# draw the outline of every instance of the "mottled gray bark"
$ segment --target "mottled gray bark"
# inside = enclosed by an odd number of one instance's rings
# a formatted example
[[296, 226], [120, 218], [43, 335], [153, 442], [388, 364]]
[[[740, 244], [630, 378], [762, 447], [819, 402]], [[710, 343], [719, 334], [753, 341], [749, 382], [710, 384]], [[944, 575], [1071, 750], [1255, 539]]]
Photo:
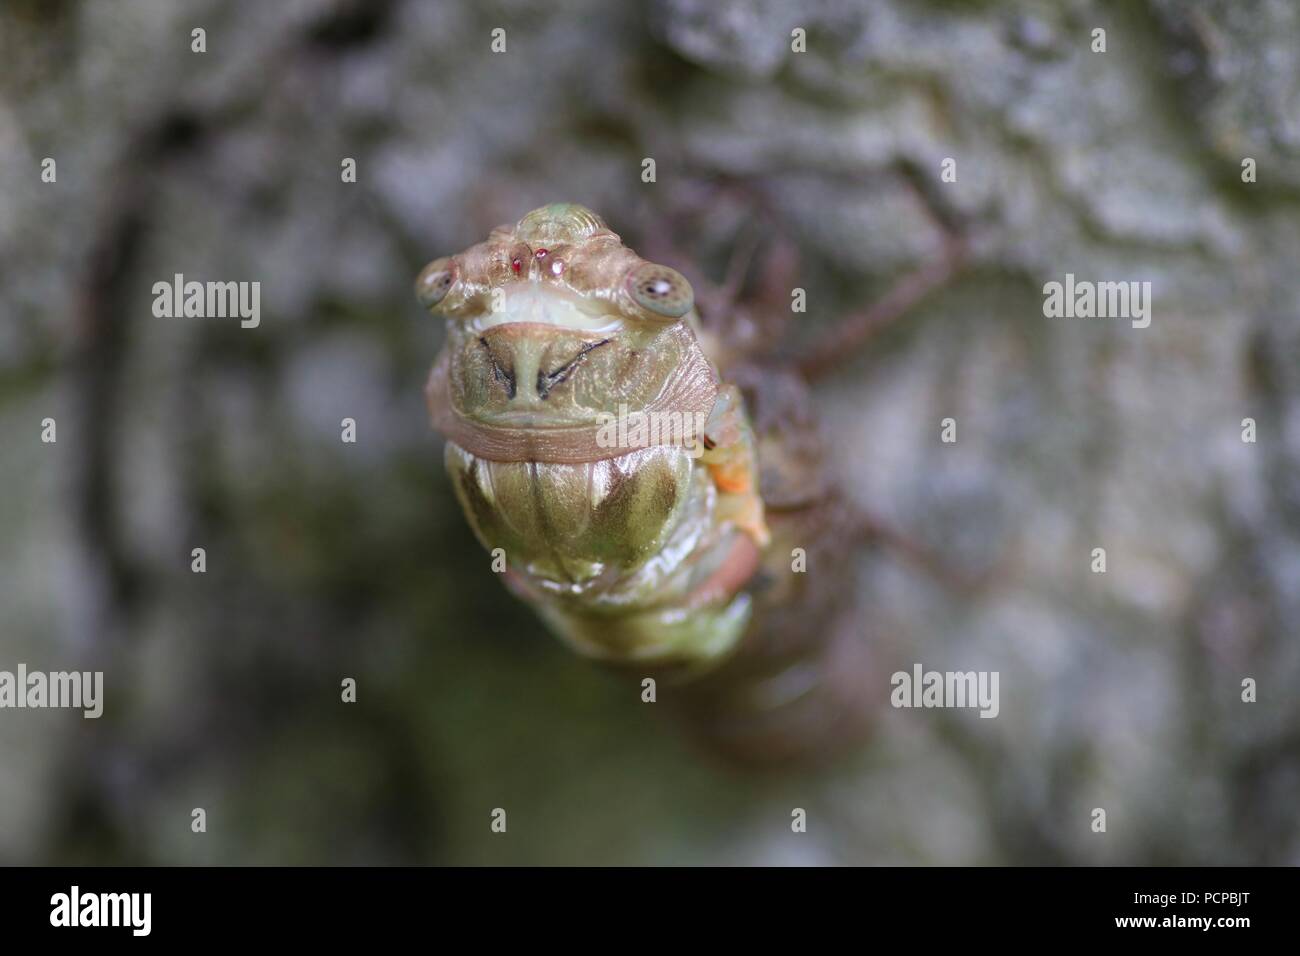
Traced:
[[[1117, 3], [716, 2], [602, 3], [22, 3], [0, 13], [0, 483], [0, 667], [103, 668], [108, 702], [98, 722], [41, 710], [0, 713], [0, 858], [21, 862], [551, 862], [1300, 863], [1300, 319], [1300, 14], [1290, 2]], [[944, 222], [969, 236], [973, 258], [963, 275], [817, 386], [842, 479], [855, 501], [991, 584], [974, 595], [951, 591], [886, 547], [863, 548], [857, 577], [864, 638], [879, 647], [884, 683], [893, 667], [1000, 671], [1001, 712], [885, 710], [873, 744], [831, 771], [764, 779], [732, 774], [699, 757], [627, 686], [570, 656], [504, 594], [453, 503], [420, 391], [441, 334], [409, 292], [419, 267], [538, 205], [559, 199], [589, 204], [632, 244], [719, 282], [735, 245], [758, 240], [754, 293], [775, 245], [794, 248], [809, 305], [781, 347], [794, 357], [826, 328], [938, 254]], [[262, 323], [153, 317], [151, 285], [173, 277], [261, 281]], [[1152, 323], [1044, 317], [1043, 285], [1065, 277], [1152, 282]], [[509, 840], [489, 834], [492, 808], [508, 809]], [[791, 834], [791, 807], [808, 809], [808, 834]], [[207, 809], [208, 833], [190, 833], [191, 808]], [[339, 701], [344, 676], [358, 680], [358, 703]], [[44, 417], [58, 420], [57, 444], [39, 441]], [[207, 29], [207, 53], [190, 52], [192, 28]], [[340, 182], [342, 158], [357, 159], [357, 183]], [[339, 441], [342, 418], [357, 420], [358, 442]], [[42, 158], [57, 159], [57, 183], [40, 181]], [[190, 572], [193, 547], [206, 548], [207, 573]], [[506, 53], [489, 52], [493, 28], [506, 29]], [[1091, 832], [1094, 807], [1107, 809], [1107, 833]], [[957, 420], [957, 443], [938, 440], [946, 417]], [[1258, 681], [1258, 703], [1240, 701], [1246, 677]], [[1107, 549], [1107, 573], [1090, 571], [1095, 547]], [[1258, 442], [1241, 441], [1243, 418], [1256, 419]], [[643, 158], [656, 159], [657, 182], [641, 182]], [[807, 53], [790, 52], [794, 29], [806, 30]]]

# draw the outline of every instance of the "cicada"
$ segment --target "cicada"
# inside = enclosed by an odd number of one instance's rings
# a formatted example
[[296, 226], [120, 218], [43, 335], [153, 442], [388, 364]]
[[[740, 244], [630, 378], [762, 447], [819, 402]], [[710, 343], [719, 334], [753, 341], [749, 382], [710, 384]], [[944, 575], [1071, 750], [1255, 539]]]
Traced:
[[823, 755], [862, 735], [877, 697], [870, 645], [850, 610], [848, 509], [828, 472], [807, 386], [796, 369], [753, 361], [699, 319], [692, 286], [677, 269], [640, 258], [594, 212], [575, 204], [553, 204], [530, 212], [457, 255], [433, 260], [419, 275], [415, 289], [421, 305], [446, 320], [446, 339], [425, 387], [431, 422], [445, 437], [445, 462], [460, 505], [481, 545], [503, 560], [506, 585], [577, 653], [627, 671], [686, 716], [697, 734], [722, 753], [743, 761], [772, 762]]

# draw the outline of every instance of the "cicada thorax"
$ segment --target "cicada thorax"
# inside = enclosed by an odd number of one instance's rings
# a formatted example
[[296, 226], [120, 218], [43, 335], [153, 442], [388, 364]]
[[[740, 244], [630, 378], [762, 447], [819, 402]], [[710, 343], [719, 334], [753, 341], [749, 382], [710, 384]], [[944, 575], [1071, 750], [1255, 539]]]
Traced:
[[[426, 390], [434, 425], [447, 436], [446, 463], [460, 504], [484, 547], [505, 552], [508, 583], [564, 641], [586, 655], [663, 682], [660, 700], [673, 701], [719, 749], [741, 758], [778, 760], [818, 752], [860, 723], [865, 678], [861, 635], [845, 638], [846, 561], [834, 550], [845, 545], [843, 512], [827, 481], [806, 391], [794, 377], [774, 370], [731, 370], [757, 410], [758, 443], [738, 387], [725, 382], [696, 335], [689, 288], [677, 273], [636, 258], [592, 213], [561, 205], [536, 211], [459, 258], [431, 263], [416, 286], [425, 302], [448, 302], [448, 336]], [[645, 435], [620, 430], [630, 416], [643, 423], [674, 415], [696, 428]], [[506, 289], [504, 312], [489, 312], [489, 292]], [[791, 560], [799, 550], [814, 574]]]

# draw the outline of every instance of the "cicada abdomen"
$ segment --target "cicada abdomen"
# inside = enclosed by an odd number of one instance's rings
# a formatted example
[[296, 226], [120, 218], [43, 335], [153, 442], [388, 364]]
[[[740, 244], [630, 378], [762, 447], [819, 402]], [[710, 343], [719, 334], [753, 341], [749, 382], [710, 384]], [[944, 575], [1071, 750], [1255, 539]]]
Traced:
[[447, 338], [425, 389], [433, 423], [447, 438], [445, 458], [459, 502], [483, 546], [506, 554], [508, 583], [568, 645], [587, 656], [659, 682], [659, 699], [675, 706], [718, 751], [752, 762], [772, 762], [821, 754], [857, 737], [871, 705], [864, 643], [845, 616], [844, 510], [827, 480], [803, 385], [790, 373], [753, 367], [720, 368], [702, 345], [690, 284], [677, 272], [637, 257], [595, 214], [580, 206], [560, 204], [540, 208], [457, 256], [434, 260], [416, 281], [420, 302], [447, 320]]

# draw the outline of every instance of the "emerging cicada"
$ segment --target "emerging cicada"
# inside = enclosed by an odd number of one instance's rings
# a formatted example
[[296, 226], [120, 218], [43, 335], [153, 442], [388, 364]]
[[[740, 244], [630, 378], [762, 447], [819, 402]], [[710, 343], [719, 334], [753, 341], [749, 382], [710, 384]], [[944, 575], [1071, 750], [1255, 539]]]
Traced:
[[482, 545], [507, 555], [507, 582], [564, 641], [583, 654], [658, 680], [661, 697], [687, 711], [699, 732], [732, 757], [763, 762], [816, 755], [858, 735], [873, 701], [865, 638], [846, 611], [844, 505], [827, 480], [805, 385], [794, 372], [731, 360], [725, 344], [702, 333], [691, 286], [678, 271], [639, 258], [591, 210], [557, 203], [535, 210], [456, 256], [434, 260], [421, 272], [415, 288], [421, 304], [447, 320], [447, 337], [425, 389], [433, 424], [446, 438], [445, 459], [460, 503]]

